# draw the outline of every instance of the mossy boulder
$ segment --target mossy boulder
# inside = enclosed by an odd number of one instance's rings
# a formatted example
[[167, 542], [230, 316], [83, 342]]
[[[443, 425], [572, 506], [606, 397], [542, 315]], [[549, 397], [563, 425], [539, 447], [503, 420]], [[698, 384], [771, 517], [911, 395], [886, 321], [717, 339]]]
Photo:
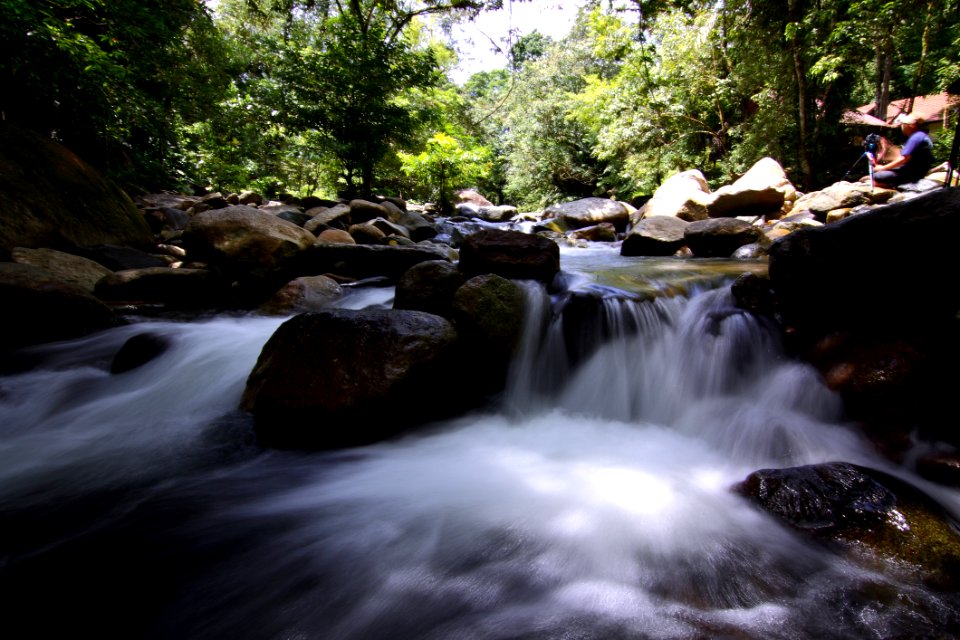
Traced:
[[40, 247], [65, 248], [102, 244], [145, 246], [152, 241], [152, 233], [143, 215], [129, 197], [120, 188], [63, 146], [34, 132], [22, 129], [9, 124], [0, 123], [0, 256], [8, 256], [14, 247], [36, 248]]
[[793, 528], [833, 547], [860, 563], [921, 581], [934, 588], [956, 590], [960, 585], [960, 536], [955, 519], [940, 505], [917, 487], [901, 479], [880, 471], [844, 462], [834, 462], [783, 469], [766, 469], [755, 472], [733, 489]]

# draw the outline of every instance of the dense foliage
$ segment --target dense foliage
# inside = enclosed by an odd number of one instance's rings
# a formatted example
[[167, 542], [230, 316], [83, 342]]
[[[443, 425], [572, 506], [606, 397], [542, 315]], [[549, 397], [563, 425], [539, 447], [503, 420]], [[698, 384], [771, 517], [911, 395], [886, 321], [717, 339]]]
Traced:
[[[571, 34], [558, 43], [537, 32], [501, 44], [511, 53], [505, 69], [479, 73], [459, 87], [447, 77], [456, 60], [455, 44], [443, 41], [444, 26], [500, 6], [503, 0], [222, 0], [209, 4], [195, 0], [0, 0], [4, 20], [0, 25], [0, 108], [3, 120], [51, 135], [131, 189], [179, 188], [258, 189], [272, 196], [283, 191], [331, 196], [382, 193], [449, 204], [456, 188], [475, 187], [493, 200], [531, 207], [592, 194], [628, 199], [650, 193], [672, 172], [698, 167], [714, 184], [732, 180], [764, 155], [778, 159], [797, 185], [808, 189], [840, 178], [860, 153], [855, 138], [865, 132], [841, 123], [842, 112], [863, 104], [959, 89], [960, 3], [956, 0], [691, 0], [585, 0]], [[938, 160], [946, 160], [952, 126], [937, 136]]]
[[222, 91], [229, 79], [230, 67], [221, 33], [203, 5], [193, 0], [0, 0], [0, 109], [3, 120], [36, 129], [63, 142], [81, 156], [129, 184], [153, 183], [180, 170], [179, 141], [181, 127], [215, 116]]

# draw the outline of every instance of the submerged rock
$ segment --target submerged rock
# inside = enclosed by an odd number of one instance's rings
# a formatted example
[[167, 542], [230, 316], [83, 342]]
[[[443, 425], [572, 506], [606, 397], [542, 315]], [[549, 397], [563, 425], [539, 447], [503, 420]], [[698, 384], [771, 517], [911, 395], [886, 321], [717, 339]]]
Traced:
[[140, 333], [127, 340], [114, 357], [110, 369], [111, 374], [120, 374], [137, 368], [151, 361], [168, 350], [171, 342], [165, 337], [151, 333]]

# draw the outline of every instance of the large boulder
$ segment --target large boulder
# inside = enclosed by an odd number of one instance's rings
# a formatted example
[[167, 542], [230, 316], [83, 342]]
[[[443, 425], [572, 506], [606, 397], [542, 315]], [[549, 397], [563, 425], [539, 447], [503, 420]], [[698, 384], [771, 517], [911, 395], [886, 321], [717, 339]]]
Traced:
[[389, 219], [390, 215], [388, 208], [379, 203], [360, 199], [354, 199], [349, 202], [351, 220], [354, 224], [368, 221], [377, 218], [382, 218]]
[[18, 247], [13, 249], [11, 257], [14, 262], [33, 266], [45, 269], [63, 281], [79, 286], [85, 290], [92, 293], [98, 281], [105, 276], [111, 274], [111, 270], [93, 260], [84, 257], [45, 248], [33, 249]]
[[293, 223], [255, 208], [243, 205], [238, 205], [215, 210], [205, 211], [194, 216], [184, 231], [182, 242], [191, 260], [207, 263], [221, 267], [228, 272], [254, 276], [260, 276], [273, 272], [285, 262], [314, 244], [316, 239], [313, 234]]
[[494, 205], [487, 198], [475, 190], [467, 189], [457, 191], [457, 203], [470, 203], [479, 207], [488, 207]]
[[342, 228], [349, 227], [351, 210], [350, 206], [346, 204], [340, 203], [330, 207], [324, 206], [315, 207], [310, 209], [305, 212], [311, 219], [303, 225], [305, 229], [318, 234], [318, 229], [322, 230], [330, 226], [336, 226]]
[[168, 262], [161, 256], [133, 247], [114, 245], [91, 245], [80, 248], [73, 249], [76, 254], [94, 261], [112, 271], [169, 266]]
[[797, 199], [789, 213], [792, 216], [809, 213], [821, 222], [826, 221], [831, 211], [843, 209], [848, 209], [861, 205], [877, 205], [886, 203], [893, 197], [897, 195], [897, 191], [890, 189], [874, 188], [868, 183], [852, 183], [844, 181], [839, 181], [821, 190], [804, 194]]
[[303, 276], [290, 281], [282, 287], [257, 310], [265, 315], [291, 315], [304, 312], [320, 310], [330, 306], [343, 296], [343, 287], [329, 276], [319, 275], [317, 276]]
[[714, 197], [704, 176], [699, 170], [689, 170], [672, 175], [659, 186], [652, 197], [641, 210], [642, 217], [667, 216], [676, 217], [688, 221], [704, 220], [709, 217], [708, 208], [713, 201]]
[[240, 407], [254, 415], [260, 436], [268, 445], [316, 448], [334, 448], [360, 445], [378, 441], [454, 411], [457, 331], [445, 318], [418, 311], [373, 309], [359, 311], [339, 309], [298, 315], [282, 324], [265, 345], [247, 383]]
[[45, 247], [64, 248], [97, 244], [115, 244], [148, 245], [152, 240], [152, 232], [143, 215], [132, 201], [122, 190], [64, 147], [41, 135], [0, 121], [0, 256], [6, 256], [15, 247]]
[[102, 278], [96, 285], [94, 292], [97, 297], [112, 304], [138, 305], [143, 304], [162, 304], [172, 308], [217, 308], [226, 297], [226, 291], [222, 282], [214, 272], [204, 269], [156, 267], [113, 272]]
[[518, 215], [518, 208], [512, 205], [500, 205], [498, 206], [480, 207], [477, 212], [477, 218], [491, 222], [506, 222]]
[[452, 311], [455, 324], [465, 340], [468, 348], [485, 358], [507, 363], [519, 345], [525, 312], [525, 299], [522, 289], [514, 282], [493, 273], [472, 277], [458, 288], [452, 299]]
[[960, 294], [951, 284], [960, 276], [960, 267], [953, 256], [953, 241], [960, 229], [960, 191], [941, 189], [906, 201], [876, 208], [830, 225], [800, 229], [774, 242], [769, 251], [769, 281], [789, 351], [815, 364], [829, 386], [843, 397], [848, 414], [887, 452], [902, 451], [911, 437], [960, 444], [960, 434], [943, 415], [953, 412], [952, 397], [958, 382], [956, 362], [960, 355], [960, 334], [955, 330]]
[[714, 192], [714, 200], [708, 204], [708, 213], [710, 217], [762, 216], [780, 217], [786, 203], [791, 203], [796, 200], [797, 193], [780, 164], [771, 158], [763, 158], [752, 166], [747, 172], [732, 184], [721, 187]]
[[830, 225], [800, 229], [774, 242], [769, 251], [769, 275], [783, 321], [792, 330], [821, 335], [840, 329], [914, 326], [924, 328], [951, 320], [960, 308], [960, 289], [949, 285], [960, 278], [960, 263], [955, 258], [953, 243], [960, 231], [960, 192], [952, 189], [942, 189], [902, 202], [877, 208]]
[[523, 328], [526, 309], [524, 292], [517, 283], [494, 274], [485, 274], [468, 279], [455, 293], [452, 302], [452, 314], [455, 325], [461, 338], [463, 358], [467, 365], [464, 372], [464, 383], [471, 389], [484, 394], [497, 392], [503, 389], [512, 360], [520, 343]]
[[436, 226], [421, 214], [413, 211], [407, 211], [403, 210], [397, 217], [395, 222], [407, 229], [409, 237], [415, 242], [420, 242], [425, 240], [429, 240], [437, 236], [438, 232]]
[[684, 235], [686, 228], [690, 223], [676, 217], [661, 215], [643, 219], [633, 226], [621, 244], [621, 255], [628, 256], [669, 256], [674, 254], [685, 245], [686, 241]]
[[[941, 378], [934, 371], [940, 355], [955, 349], [947, 342], [919, 340], [914, 336], [879, 336], [868, 330], [864, 332], [837, 332], [819, 340], [810, 360], [822, 373], [825, 384], [843, 399], [847, 413], [868, 425], [876, 438], [887, 438], [895, 434], [884, 434], [882, 428], [888, 425], [913, 425], [928, 409], [928, 395], [947, 380], [935, 384], [930, 378]], [[958, 433], [942, 440], [958, 440]], [[881, 440], [881, 444], [893, 444], [895, 450], [901, 443], [886, 443]]]
[[410, 268], [418, 263], [433, 260], [449, 260], [449, 256], [441, 247], [429, 244], [419, 244], [412, 246], [404, 246], [319, 243], [300, 254], [291, 266], [290, 277], [329, 273], [351, 278], [361, 279], [373, 277], [383, 277], [395, 282]]
[[626, 203], [609, 199], [592, 197], [565, 203], [555, 204], [546, 208], [544, 212], [544, 218], [557, 218], [563, 226], [569, 229], [577, 229], [607, 222], [614, 225], [619, 231], [623, 231], [629, 223], [630, 215], [634, 212], [634, 208]]
[[350, 225], [348, 232], [351, 236], [356, 244], [363, 245], [374, 245], [383, 244], [389, 232], [384, 230], [384, 225], [379, 225], [375, 223], [378, 221], [387, 222], [382, 218], [376, 218]]
[[559, 246], [554, 242], [546, 238], [517, 231], [488, 229], [470, 235], [464, 241], [460, 251], [460, 269], [468, 276], [494, 273], [508, 279], [528, 279], [546, 282], [551, 282], [560, 269], [560, 257]]
[[0, 297], [3, 301], [3, 327], [0, 333], [0, 354], [5, 354], [22, 347], [47, 342], [74, 338], [122, 324], [110, 308], [84, 288], [67, 281], [44, 269], [30, 265], [14, 263], [0, 263]]
[[410, 268], [398, 281], [395, 289], [394, 308], [419, 310], [450, 318], [452, 314], [452, 304], [454, 295], [466, 279], [456, 265], [451, 262], [442, 260], [433, 260], [419, 263]]
[[696, 221], [688, 224], [684, 231], [685, 242], [695, 257], [714, 258], [728, 258], [739, 248], [746, 245], [761, 241], [763, 234], [758, 228], [745, 221], [733, 218], [718, 218]]

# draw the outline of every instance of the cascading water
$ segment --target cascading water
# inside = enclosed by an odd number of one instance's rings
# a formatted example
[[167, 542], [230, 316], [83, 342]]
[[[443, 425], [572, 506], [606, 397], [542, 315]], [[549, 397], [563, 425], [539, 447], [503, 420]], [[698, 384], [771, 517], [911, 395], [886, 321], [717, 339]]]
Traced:
[[[37, 638], [65, 632], [129, 638], [486, 639], [527, 638], [834, 638], [953, 637], [948, 630], [960, 622], [958, 599], [866, 569], [803, 539], [729, 490], [758, 468], [843, 460], [892, 471], [841, 418], [840, 405], [809, 368], [784, 358], [772, 328], [733, 307], [727, 287], [645, 302], [614, 294], [601, 301], [605, 341], [572, 355], [571, 330], [543, 292], [531, 284], [529, 330], [501, 410], [472, 414], [391, 442], [334, 453], [261, 452], [250, 441], [249, 419], [234, 409], [260, 348], [283, 319], [226, 318], [187, 323], [147, 322], [38, 350], [46, 364], [33, 371], [0, 379], [0, 600], [7, 610], [0, 623], [6, 637], [26, 623]], [[110, 360], [127, 338], [144, 331], [165, 337], [170, 347], [143, 367], [119, 374], [107, 373]], [[910, 477], [956, 513], [958, 493]]]

